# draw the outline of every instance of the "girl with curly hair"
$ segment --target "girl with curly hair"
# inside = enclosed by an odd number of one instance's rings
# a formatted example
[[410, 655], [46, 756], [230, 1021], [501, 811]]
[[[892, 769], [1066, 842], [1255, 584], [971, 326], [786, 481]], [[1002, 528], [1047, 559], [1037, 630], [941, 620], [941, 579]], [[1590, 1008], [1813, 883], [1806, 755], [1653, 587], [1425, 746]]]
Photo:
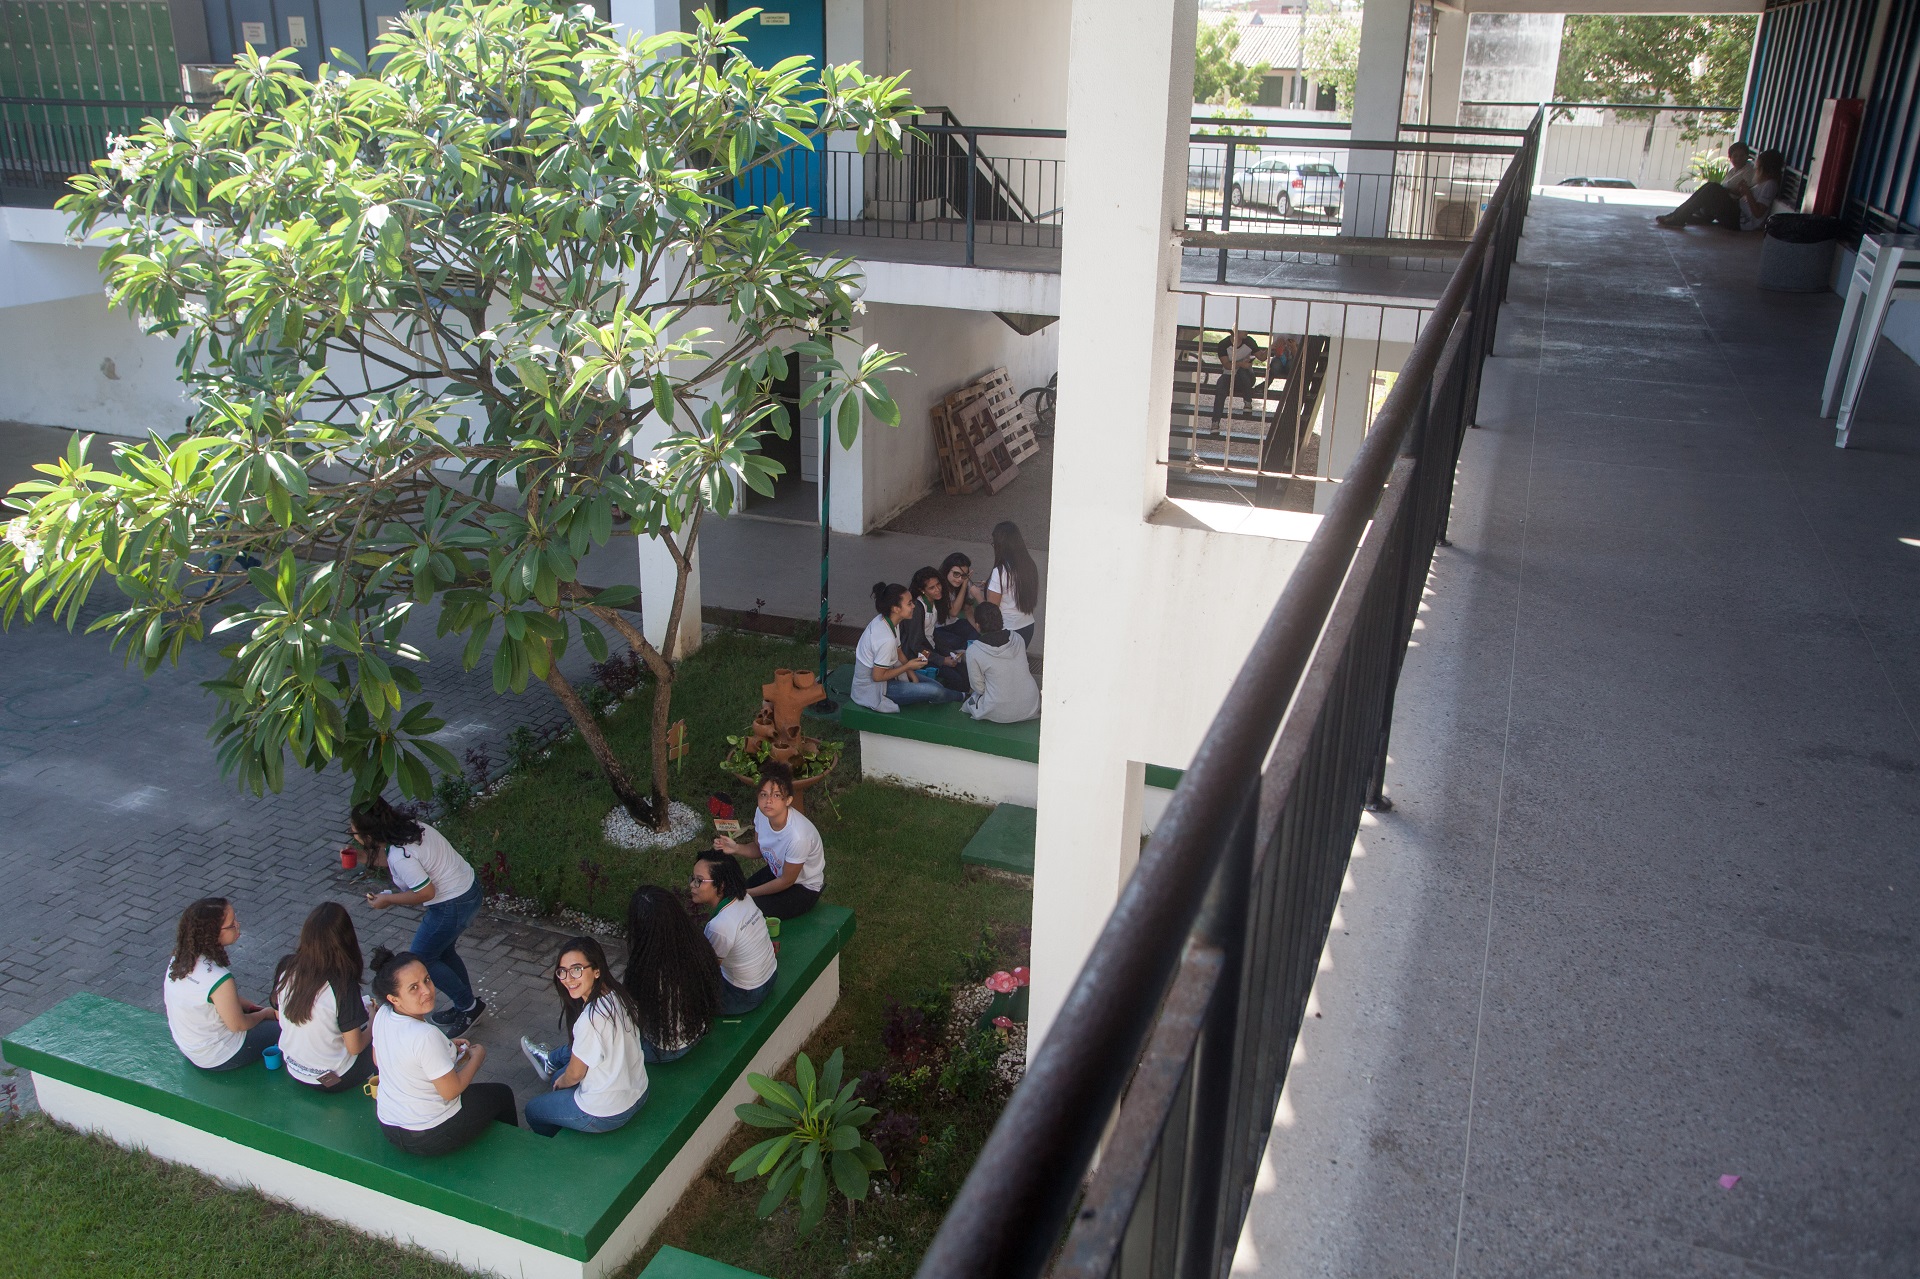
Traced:
[[175, 947], [166, 971], [162, 994], [169, 1028], [176, 1045], [193, 1065], [211, 1071], [230, 1071], [259, 1060], [264, 1049], [277, 1041], [279, 1029], [275, 1011], [242, 999], [232, 978], [227, 950], [241, 935], [235, 912], [226, 898], [201, 898], [188, 906], [179, 920]]

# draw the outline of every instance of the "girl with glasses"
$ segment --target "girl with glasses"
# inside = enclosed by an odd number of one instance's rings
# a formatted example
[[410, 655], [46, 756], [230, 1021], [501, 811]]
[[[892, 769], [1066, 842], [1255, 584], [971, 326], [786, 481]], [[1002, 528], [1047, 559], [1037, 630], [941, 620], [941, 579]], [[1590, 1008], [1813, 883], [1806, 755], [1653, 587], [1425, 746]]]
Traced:
[[758, 1007], [771, 993], [777, 978], [777, 959], [764, 914], [749, 900], [745, 878], [737, 861], [730, 854], [715, 851], [701, 856], [689, 881], [689, 894], [696, 908], [713, 913], [703, 929], [720, 965], [722, 984], [719, 1012], [724, 1016], [736, 1016]]
[[603, 1133], [622, 1127], [645, 1103], [648, 1085], [635, 1001], [611, 973], [599, 941], [589, 937], [572, 937], [563, 944], [552, 978], [562, 1001], [561, 1023], [570, 1043], [550, 1050], [522, 1036], [522, 1053], [551, 1090], [526, 1102], [527, 1126], [537, 1134], [549, 1137], [563, 1128], [586, 1133]]
[[192, 903], [178, 920], [176, 945], [165, 974], [163, 997], [171, 1037], [190, 1062], [207, 1071], [231, 1071], [259, 1060], [265, 1048], [275, 1043], [280, 1033], [275, 1011], [242, 999], [232, 979], [227, 948], [240, 938], [240, 928], [232, 906], [225, 898], [203, 898]]

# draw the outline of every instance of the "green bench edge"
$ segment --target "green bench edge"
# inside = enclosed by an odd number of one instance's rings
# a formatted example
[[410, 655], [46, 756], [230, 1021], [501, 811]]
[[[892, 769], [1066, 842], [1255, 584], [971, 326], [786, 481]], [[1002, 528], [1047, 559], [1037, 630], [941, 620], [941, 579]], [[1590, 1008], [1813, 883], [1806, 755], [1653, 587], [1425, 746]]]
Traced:
[[718, 1261], [670, 1246], [663, 1247], [640, 1273], [639, 1279], [764, 1279], [764, 1277]]
[[[106, 1011], [115, 1018], [134, 1013], [157, 1024], [168, 1051], [174, 1051], [161, 1014], [85, 992], [71, 996], [0, 1041], [10, 1064], [134, 1106], [199, 1130], [577, 1260], [590, 1260], [721, 1101], [774, 1031], [844, 947], [854, 933], [854, 916], [846, 908], [823, 904], [782, 931], [782, 956], [789, 954], [795, 924], [810, 934], [821, 923], [827, 930], [797, 973], [783, 965], [774, 997], [744, 1020], [759, 1016], [759, 1022], [734, 1049], [725, 1068], [711, 1073], [696, 1103], [685, 1111], [585, 1229], [570, 1229], [479, 1198], [457, 1186], [462, 1170], [482, 1158], [522, 1167], [543, 1165], [562, 1152], [554, 1143], [609, 1142], [622, 1134], [536, 1136], [524, 1128], [496, 1131], [466, 1150], [429, 1160], [403, 1154], [388, 1144], [368, 1114], [364, 1115], [377, 1157], [353, 1152], [178, 1092], [94, 1066], [42, 1046], [49, 1039], [70, 1040], [65, 1021]], [[303, 1105], [330, 1106], [361, 1101], [357, 1094], [329, 1097], [296, 1095]]]

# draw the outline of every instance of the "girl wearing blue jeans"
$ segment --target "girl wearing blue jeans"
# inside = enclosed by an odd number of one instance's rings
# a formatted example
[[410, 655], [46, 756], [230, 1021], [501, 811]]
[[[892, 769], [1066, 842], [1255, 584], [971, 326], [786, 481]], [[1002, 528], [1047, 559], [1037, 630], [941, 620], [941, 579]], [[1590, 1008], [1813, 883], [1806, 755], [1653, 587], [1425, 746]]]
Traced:
[[940, 683], [925, 654], [904, 654], [900, 641], [900, 625], [913, 616], [915, 604], [909, 589], [904, 584], [880, 582], [871, 588], [877, 614], [857, 642], [850, 696], [857, 705], [885, 713], [897, 713], [902, 706], [962, 700], [965, 695]]
[[563, 1128], [589, 1133], [614, 1131], [633, 1117], [645, 1102], [648, 1083], [634, 1000], [613, 977], [600, 943], [589, 937], [572, 937], [565, 942], [554, 971], [554, 983], [563, 1003], [561, 1023], [569, 1033], [570, 1043], [550, 1050], [523, 1036], [522, 1052], [551, 1091], [528, 1100], [524, 1108], [528, 1127], [537, 1134], [549, 1137]]
[[485, 1012], [486, 1006], [476, 995], [468, 972], [455, 945], [477, 914], [483, 899], [483, 887], [472, 868], [438, 831], [398, 812], [380, 796], [353, 809], [349, 824], [351, 837], [392, 880], [395, 891], [366, 894], [367, 904], [377, 910], [418, 904], [427, 908], [407, 951], [424, 962], [436, 988], [452, 1000], [452, 1007], [433, 1013], [429, 1019], [450, 1038], [459, 1038]]

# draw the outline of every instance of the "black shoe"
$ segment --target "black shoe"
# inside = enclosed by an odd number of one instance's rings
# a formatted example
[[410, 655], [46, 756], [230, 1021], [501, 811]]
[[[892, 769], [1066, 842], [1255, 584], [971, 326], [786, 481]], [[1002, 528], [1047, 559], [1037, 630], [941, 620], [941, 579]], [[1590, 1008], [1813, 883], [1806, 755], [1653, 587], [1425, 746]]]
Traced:
[[477, 1000], [470, 1009], [455, 1012], [451, 1021], [442, 1024], [441, 1028], [449, 1039], [461, 1037], [486, 1012], [486, 1004], [481, 1000]]

